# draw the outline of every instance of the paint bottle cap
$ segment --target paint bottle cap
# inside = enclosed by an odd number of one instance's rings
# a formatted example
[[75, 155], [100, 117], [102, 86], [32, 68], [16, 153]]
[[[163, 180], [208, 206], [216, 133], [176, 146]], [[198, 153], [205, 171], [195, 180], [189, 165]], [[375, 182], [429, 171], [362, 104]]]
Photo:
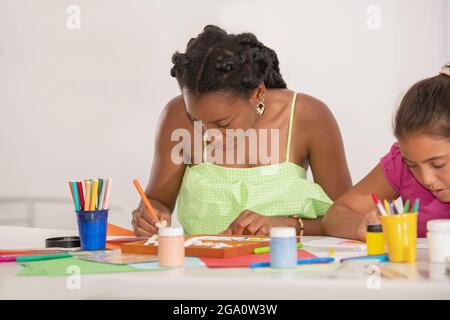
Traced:
[[170, 237], [183, 236], [183, 229], [179, 227], [165, 227], [159, 229], [159, 236], [165, 236]]
[[427, 223], [427, 230], [430, 232], [446, 232], [450, 231], [450, 219], [438, 219], [434, 220], [429, 220]]
[[383, 232], [382, 227], [382, 225], [380, 224], [368, 224], [367, 227], [367, 232]]
[[46, 248], [77, 248], [81, 246], [80, 237], [76, 236], [67, 236], [63, 237], [59, 237], [49, 238], [45, 240], [45, 244]]
[[270, 235], [271, 237], [280, 238], [284, 238], [295, 237], [296, 235], [296, 229], [292, 227], [272, 227], [270, 231]]

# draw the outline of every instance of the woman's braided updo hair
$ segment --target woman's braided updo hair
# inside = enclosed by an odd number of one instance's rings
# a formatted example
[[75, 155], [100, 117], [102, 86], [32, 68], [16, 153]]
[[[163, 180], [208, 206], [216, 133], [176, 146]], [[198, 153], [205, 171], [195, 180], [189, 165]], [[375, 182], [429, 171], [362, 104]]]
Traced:
[[217, 26], [209, 25], [197, 37], [190, 40], [184, 53], [176, 52], [172, 57], [173, 66], [171, 70], [171, 76], [176, 77], [181, 89], [185, 88], [190, 92], [196, 95], [201, 95], [213, 92], [229, 92], [247, 97], [263, 82], [267, 88], [286, 88], [286, 84], [281, 76], [279, 68], [279, 62], [275, 51], [263, 45], [252, 33], [230, 34]]

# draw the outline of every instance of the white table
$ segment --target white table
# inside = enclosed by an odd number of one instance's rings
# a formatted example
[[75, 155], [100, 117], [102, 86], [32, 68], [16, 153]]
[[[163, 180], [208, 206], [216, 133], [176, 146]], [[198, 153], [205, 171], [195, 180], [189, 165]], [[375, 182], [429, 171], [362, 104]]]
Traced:
[[[33, 276], [19, 277], [15, 275], [21, 267], [14, 263], [0, 263], [0, 299], [200, 299], [365, 299], [450, 299], [450, 277], [445, 274], [444, 264], [432, 264], [427, 261], [427, 249], [420, 249], [418, 253], [418, 261], [415, 265], [401, 264], [388, 264], [390, 266], [413, 274], [414, 280], [391, 280], [380, 278], [380, 289], [369, 289], [367, 285], [369, 275], [331, 278], [332, 271], [313, 272], [309, 271], [257, 272], [247, 268], [232, 269], [184, 268], [168, 270], [92, 275], [82, 275], [80, 289], [69, 289], [67, 285], [68, 277], [59, 277]], [[43, 248], [45, 239], [52, 236], [75, 235], [77, 231], [39, 229], [0, 226], [0, 248]], [[319, 256], [328, 256], [328, 248], [316, 248], [308, 246], [308, 242], [319, 237], [303, 237], [303, 242], [307, 250]], [[366, 254], [345, 249], [336, 249], [335, 254], [337, 258]]]

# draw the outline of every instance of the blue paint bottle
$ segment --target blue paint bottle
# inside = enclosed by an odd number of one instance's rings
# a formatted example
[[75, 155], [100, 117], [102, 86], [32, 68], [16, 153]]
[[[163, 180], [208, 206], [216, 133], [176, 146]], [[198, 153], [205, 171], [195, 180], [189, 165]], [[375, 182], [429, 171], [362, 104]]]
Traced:
[[270, 233], [271, 238], [270, 241], [270, 248], [271, 268], [277, 268], [282, 269], [295, 268], [297, 265], [297, 255], [296, 236], [296, 232], [295, 228], [289, 227], [272, 227]]

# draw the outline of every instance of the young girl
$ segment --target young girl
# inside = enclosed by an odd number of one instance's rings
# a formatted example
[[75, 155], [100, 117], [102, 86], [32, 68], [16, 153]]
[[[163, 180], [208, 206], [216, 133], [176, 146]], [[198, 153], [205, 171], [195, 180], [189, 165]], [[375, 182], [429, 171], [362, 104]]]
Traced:
[[[321, 234], [320, 220], [333, 201], [352, 186], [339, 129], [331, 113], [323, 103], [313, 97], [288, 90], [280, 73], [277, 55], [273, 50], [265, 46], [251, 33], [229, 34], [215, 26], [207, 26], [201, 34], [190, 40], [185, 53], [175, 53], [172, 58], [174, 64], [171, 73], [178, 81], [182, 94], [171, 100], [163, 111], [158, 125], [153, 163], [146, 193], [159, 215], [159, 220], [166, 220], [169, 224], [177, 200], [177, 216], [187, 234], [214, 233], [267, 235], [272, 226], [293, 226], [299, 234], [303, 228], [306, 234]], [[140, 236], [150, 236], [157, 231], [157, 223], [141, 204], [133, 213], [132, 225], [136, 234]], [[228, 130], [252, 131], [259, 134], [278, 132], [278, 139], [273, 139], [272, 133], [269, 138], [260, 140], [253, 151], [247, 141], [236, 144], [236, 136], [229, 139]], [[223, 152], [223, 158], [235, 160], [233, 151], [241, 151], [242, 161], [221, 163], [212, 159], [212, 149]], [[195, 139], [184, 148], [177, 149], [179, 141], [172, 136], [185, 132]], [[262, 149], [270, 150], [270, 163], [260, 158]], [[308, 166], [312, 168], [315, 184], [305, 178]], [[207, 136], [205, 143], [196, 141], [195, 136]]]
[[398, 142], [394, 143], [389, 152], [381, 159], [379, 164], [361, 181], [336, 201], [327, 213], [326, 217], [322, 221], [324, 230], [327, 235], [365, 240], [366, 228], [368, 223], [379, 222], [377, 211], [371, 197], [371, 193], [377, 193], [379, 198], [390, 199], [395, 199], [400, 196], [413, 202], [418, 198], [420, 202], [420, 211], [418, 217], [418, 237], [426, 237], [426, 224], [428, 220], [437, 219], [450, 219], [450, 63], [442, 67], [440, 75], [420, 81], [411, 87], [403, 98], [396, 115], [394, 132]]

